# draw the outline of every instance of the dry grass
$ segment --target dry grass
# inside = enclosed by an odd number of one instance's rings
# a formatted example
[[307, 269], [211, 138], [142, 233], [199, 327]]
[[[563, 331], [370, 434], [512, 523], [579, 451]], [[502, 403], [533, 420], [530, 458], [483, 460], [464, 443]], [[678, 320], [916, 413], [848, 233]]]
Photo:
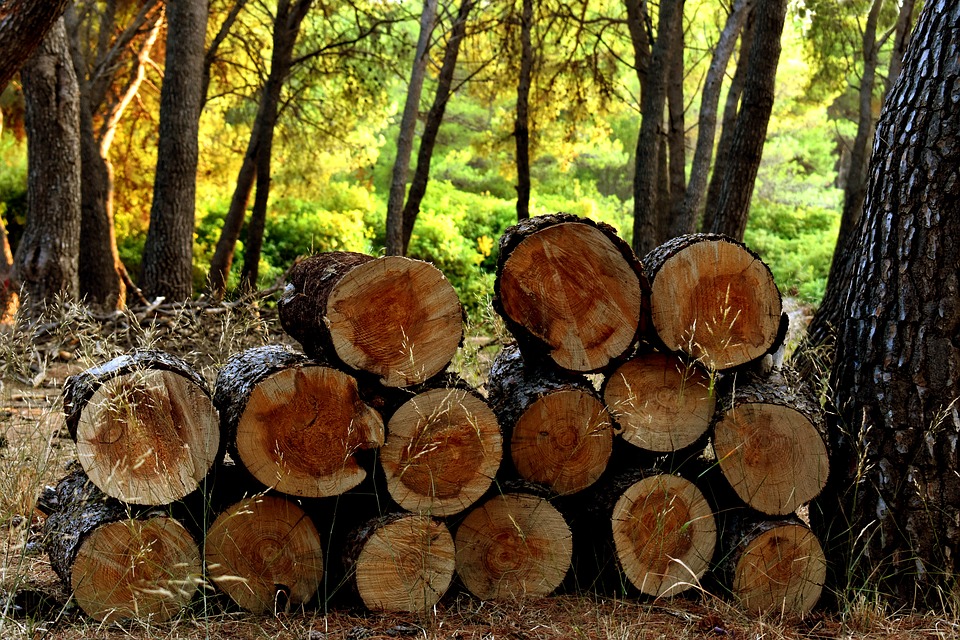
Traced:
[[[212, 383], [218, 366], [242, 348], [284, 340], [274, 314], [258, 305], [169, 307], [100, 317], [79, 306], [58, 305], [58, 310], [34, 324], [0, 328], [0, 532], [0, 638], [190, 638], [286, 638], [306, 640], [357, 640], [395, 637], [522, 640], [548, 638], [623, 639], [723, 638], [756, 640], [763, 638], [960, 638], [960, 618], [955, 607], [945, 604], [942, 615], [890, 611], [877, 599], [861, 594], [847, 599], [840, 614], [817, 613], [800, 620], [748, 616], [732, 604], [704, 593], [655, 601], [571, 595], [506, 603], [481, 602], [465, 594], [450, 595], [426, 615], [385, 615], [346, 610], [293, 612], [274, 617], [258, 617], [232, 610], [212, 589], [204, 589], [190, 608], [169, 623], [157, 624], [134, 621], [104, 626], [84, 616], [67, 598], [40, 549], [41, 513], [34, 508], [45, 487], [55, 482], [76, 452], [63, 424], [60, 390], [67, 376], [137, 347], [161, 348], [192, 361]], [[479, 386], [493, 356], [506, 334], [501, 324], [472, 327], [454, 366], [471, 382]]]

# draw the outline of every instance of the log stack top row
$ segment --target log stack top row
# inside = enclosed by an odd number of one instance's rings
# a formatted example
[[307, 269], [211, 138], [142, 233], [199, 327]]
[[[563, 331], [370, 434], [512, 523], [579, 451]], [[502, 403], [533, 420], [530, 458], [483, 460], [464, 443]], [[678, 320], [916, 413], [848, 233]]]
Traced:
[[[309, 499], [344, 495], [365, 483], [387, 490], [396, 513], [364, 525], [344, 546], [343, 558], [364, 601], [376, 608], [430, 607], [449, 585], [454, 565], [466, 587], [482, 598], [550, 593], [565, 579], [578, 529], [595, 530], [599, 503], [622, 573], [645, 594], [670, 595], [696, 582], [710, 565], [717, 533], [712, 508], [690, 480], [634, 468], [654, 455], [701, 447], [710, 431], [720, 470], [740, 500], [765, 515], [788, 516], [822, 489], [828, 469], [817, 404], [779, 379], [739, 384], [735, 394], [717, 394], [717, 379], [755, 364], [783, 344], [786, 325], [779, 291], [766, 264], [741, 244], [723, 236], [699, 234], [675, 238], [640, 260], [610, 226], [564, 213], [524, 220], [502, 236], [493, 304], [516, 340], [495, 358], [484, 395], [446, 371], [464, 339], [464, 310], [447, 278], [428, 262], [334, 251], [306, 258], [292, 269], [278, 309], [282, 326], [304, 352], [271, 345], [236, 354], [220, 369], [212, 394], [201, 377], [180, 359], [154, 351], [137, 352], [69, 378], [64, 389], [66, 418], [84, 473], [109, 499], [132, 505], [166, 506], [212, 486], [212, 472], [227, 455], [256, 484], [226, 482], [228, 497], [206, 498], [219, 516], [205, 535], [209, 575], [243, 607], [261, 611], [274, 597], [277, 583], [291, 602], [304, 602], [325, 568], [316, 533], [298, 508], [281, 495], [248, 498], [260, 490]], [[286, 584], [264, 558], [291, 558], [272, 525], [296, 537], [307, 586]], [[76, 588], [77, 535], [56, 551], [58, 573]], [[252, 567], [237, 541], [244, 522], [260, 569], [236, 586], [236, 574]], [[613, 463], [619, 440], [651, 454]], [[405, 566], [417, 588], [378, 561], [378, 553]], [[459, 515], [454, 537], [440, 519]], [[599, 390], [584, 373], [604, 374]]]

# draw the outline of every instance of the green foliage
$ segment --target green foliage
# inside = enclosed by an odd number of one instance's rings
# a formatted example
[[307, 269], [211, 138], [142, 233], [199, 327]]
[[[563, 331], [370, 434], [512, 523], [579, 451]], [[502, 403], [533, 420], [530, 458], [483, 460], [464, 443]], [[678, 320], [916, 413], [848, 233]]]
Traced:
[[15, 247], [26, 219], [27, 165], [26, 145], [16, 141], [13, 135], [1, 135], [0, 140], [0, 215], [4, 219], [10, 239], [11, 246]]

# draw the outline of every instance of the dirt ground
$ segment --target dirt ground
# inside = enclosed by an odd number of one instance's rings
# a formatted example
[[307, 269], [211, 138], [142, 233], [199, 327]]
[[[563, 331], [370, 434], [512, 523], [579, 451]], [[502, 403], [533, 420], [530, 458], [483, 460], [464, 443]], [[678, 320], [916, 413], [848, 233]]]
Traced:
[[[35, 506], [45, 487], [54, 484], [76, 452], [62, 419], [60, 393], [65, 377], [138, 346], [157, 346], [191, 359], [211, 382], [218, 365], [241, 348], [284, 340], [275, 317], [267, 309], [199, 306], [140, 317], [135, 313], [98, 318], [81, 312], [54, 319], [39, 327], [0, 329], [0, 529], [5, 535], [0, 562], [0, 638], [238, 638], [271, 638], [309, 640], [361, 640], [383, 638], [439, 638], [488, 640], [650, 638], [725, 638], [741, 640], [767, 638], [960, 638], [960, 623], [955, 613], [900, 614], [868, 600], [851, 603], [841, 612], [817, 611], [799, 620], [747, 615], [731, 603], [699, 591], [672, 599], [646, 600], [570, 595], [505, 603], [482, 602], [466, 594], [450, 594], [425, 615], [383, 615], [350, 610], [285, 612], [275, 617], [254, 616], [234, 610], [212, 591], [202, 591], [187, 610], [170, 622], [157, 625], [140, 622], [104, 625], [89, 619], [71, 603], [42, 550], [43, 513]], [[489, 354], [491, 339], [473, 337], [464, 366], [482, 367]]]

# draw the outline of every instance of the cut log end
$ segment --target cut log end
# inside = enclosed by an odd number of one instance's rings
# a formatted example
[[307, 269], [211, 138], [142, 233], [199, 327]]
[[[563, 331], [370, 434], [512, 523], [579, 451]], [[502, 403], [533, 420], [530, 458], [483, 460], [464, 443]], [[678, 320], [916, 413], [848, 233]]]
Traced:
[[386, 256], [354, 267], [335, 285], [328, 300], [325, 318], [337, 356], [349, 367], [379, 376], [383, 385], [390, 387], [405, 387], [425, 381], [444, 370], [454, 356], [463, 336], [463, 317], [460, 302], [455, 290], [438, 269], [427, 263], [398, 256]]
[[697, 365], [685, 363], [677, 357], [653, 353], [636, 357], [624, 363], [609, 376], [604, 388], [604, 400], [621, 429], [622, 437], [633, 445], [650, 451], [665, 452], [679, 450], [696, 442], [709, 428], [715, 411], [716, 399], [708, 373]]
[[79, 419], [76, 435], [79, 460], [90, 479], [108, 495], [133, 504], [164, 505], [187, 495], [196, 489], [212, 467], [220, 447], [219, 419], [210, 397], [191, 380], [169, 371], [147, 370], [114, 377], [100, 386], [83, 409]]
[[614, 358], [621, 356], [634, 342], [643, 312], [643, 294], [640, 276], [610, 238], [595, 226], [577, 222], [564, 222], [538, 231], [522, 240], [510, 253], [499, 274], [498, 291], [503, 310], [510, 320], [522, 327], [549, 347], [552, 359], [561, 367], [574, 371], [594, 371], [603, 368]]
[[560, 495], [575, 493], [593, 484], [605, 470], [612, 451], [613, 431], [610, 415], [601, 402], [589, 392], [575, 389], [555, 391], [533, 402], [518, 420], [513, 430], [510, 445], [512, 459], [517, 471], [524, 479], [547, 486]]
[[781, 296], [769, 268], [741, 245], [724, 239], [701, 240], [684, 248], [667, 259], [653, 277], [651, 297], [651, 315], [655, 330], [668, 349], [685, 353], [700, 361], [709, 369], [725, 370], [753, 361], [769, 352], [779, 334], [781, 318]]
[[709, 566], [713, 556], [717, 538], [716, 526], [710, 505], [696, 486], [679, 476], [659, 474], [647, 477], [632, 485], [624, 492], [614, 507], [612, 518], [614, 544], [621, 568], [631, 583], [643, 593], [654, 596], [671, 596], [696, 585]]
[[323, 562], [320, 536], [316, 528], [300, 507], [288, 500], [277, 496], [259, 496], [244, 500], [230, 507], [219, 516], [208, 531], [204, 550], [207, 569], [212, 580], [239, 606], [254, 613], [278, 613], [280, 598], [286, 606], [304, 605], [316, 595], [323, 575]]
[[356, 381], [349, 375], [328, 367], [318, 366], [298, 366], [279, 371], [258, 384], [251, 393], [237, 427], [236, 448], [241, 462], [264, 485], [288, 494], [309, 497], [321, 497], [337, 495], [358, 485], [366, 476], [366, 471], [359, 466], [353, 456], [359, 450], [379, 447], [384, 442], [384, 426], [381, 416], [360, 399]]
[[400, 407], [390, 420], [387, 439], [380, 456], [390, 494], [403, 509], [438, 516], [445, 516], [460, 512], [474, 503], [487, 491], [499, 467], [502, 455], [502, 439], [495, 415], [481, 398], [465, 390], [452, 388], [439, 388], [419, 394]]
[[457, 530], [456, 541], [458, 574], [469, 591], [482, 600], [547, 596], [560, 586], [571, 564], [572, 552], [571, 531], [561, 514], [545, 499], [531, 495], [509, 493], [493, 497], [470, 513]]
[[404, 515], [376, 528], [364, 542], [356, 561], [354, 578], [357, 590], [365, 606], [371, 610], [411, 612], [423, 612], [434, 606], [449, 587], [455, 570], [455, 551], [453, 539], [445, 524], [427, 516], [417, 515]]
[[181, 524], [169, 517], [154, 517], [146, 520], [123, 520], [104, 525], [94, 530], [83, 543], [78, 552], [72, 568], [72, 588], [77, 602], [83, 611], [95, 619], [107, 622], [130, 618], [160, 622], [170, 619], [188, 604], [202, 579], [199, 551], [195, 541]]
[[820, 597], [826, 575], [826, 559], [819, 541], [809, 529], [799, 524], [788, 523], [759, 528], [747, 537], [741, 545], [742, 550], [736, 563], [733, 586], [733, 592], [745, 609], [756, 612], [803, 615], [813, 609]]
[[741, 499], [755, 509], [769, 515], [785, 515], [793, 513], [801, 506], [816, 497], [825, 486], [829, 472], [828, 453], [822, 437], [815, 426], [799, 411], [782, 405], [749, 402], [738, 405], [717, 423], [714, 434], [714, 448], [722, 472]]

